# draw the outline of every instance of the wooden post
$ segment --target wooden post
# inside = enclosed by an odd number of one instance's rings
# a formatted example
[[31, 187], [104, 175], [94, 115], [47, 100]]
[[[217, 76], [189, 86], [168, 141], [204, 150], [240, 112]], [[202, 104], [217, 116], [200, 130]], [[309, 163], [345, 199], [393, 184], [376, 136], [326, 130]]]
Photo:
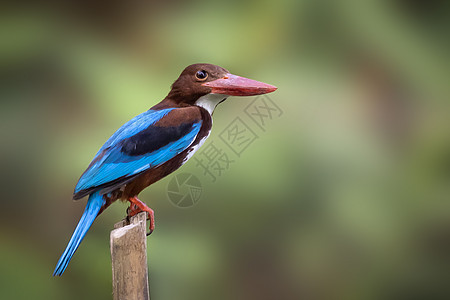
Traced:
[[112, 263], [112, 273], [113, 295], [113, 300], [149, 300], [148, 270], [147, 263], [147, 246], [146, 225], [147, 213], [143, 212], [132, 217], [128, 225], [125, 219], [114, 225], [114, 229], [110, 235], [110, 244]]

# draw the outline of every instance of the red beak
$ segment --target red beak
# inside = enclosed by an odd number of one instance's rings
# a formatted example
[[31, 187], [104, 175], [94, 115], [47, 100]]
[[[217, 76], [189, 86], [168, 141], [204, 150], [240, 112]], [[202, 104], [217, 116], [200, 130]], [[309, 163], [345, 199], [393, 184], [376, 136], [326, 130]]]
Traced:
[[222, 78], [212, 81], [201, 84], [212, 88], [211, 93], [216, 94], [223, 94], [233, 96], [248, 96], [259, 95], [269, 93], [275, 91], [277, 87], [261, 82], [238, 76], [232, 74], [228, 74]]

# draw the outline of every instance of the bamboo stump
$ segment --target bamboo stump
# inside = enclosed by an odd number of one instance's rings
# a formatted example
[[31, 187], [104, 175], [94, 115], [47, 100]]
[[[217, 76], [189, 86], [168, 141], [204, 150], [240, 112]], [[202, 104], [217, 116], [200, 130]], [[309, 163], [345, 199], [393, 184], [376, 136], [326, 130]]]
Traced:
[[148, 270], [147, 263], [147, 247], [146, 224], [147, 214], [143, 212], [132, 217], [129, 224], [124, 220], [114, 225], [114, 229], [110, 235], [110, 246], [112, 263], [113, 300], [149, 300]]

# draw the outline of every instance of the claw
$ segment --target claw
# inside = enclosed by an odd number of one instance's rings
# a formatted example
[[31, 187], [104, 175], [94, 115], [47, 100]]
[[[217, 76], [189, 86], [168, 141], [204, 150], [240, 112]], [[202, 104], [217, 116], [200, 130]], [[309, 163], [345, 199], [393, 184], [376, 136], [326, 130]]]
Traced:
[[154, 212], [154, 211], [136, 197], [131, 197], [127, 199], [129, 200], [131, 204], [129, 208], [127, 210], [127, 217], [130, 217], [135, 215], [140, 212], [144, 211], [147, 212], [148, 216], [147, 220], [150, 220], [149, 232], [147, 234], [148, 237], [153, 231], [155, 227]]

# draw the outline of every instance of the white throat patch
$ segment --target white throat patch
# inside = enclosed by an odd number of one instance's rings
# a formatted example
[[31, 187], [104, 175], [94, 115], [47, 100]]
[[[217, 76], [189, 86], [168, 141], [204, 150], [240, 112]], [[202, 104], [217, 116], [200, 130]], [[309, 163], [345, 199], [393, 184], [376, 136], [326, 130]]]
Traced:
[[208, 111], [211, 116], [215, 108], [221, 101], [227, 99], [225, 98], [229, 97], [228, 95], [218, 94], [208, 94], [199, 98], [195, 103], [195, 105], [202, 107]]

